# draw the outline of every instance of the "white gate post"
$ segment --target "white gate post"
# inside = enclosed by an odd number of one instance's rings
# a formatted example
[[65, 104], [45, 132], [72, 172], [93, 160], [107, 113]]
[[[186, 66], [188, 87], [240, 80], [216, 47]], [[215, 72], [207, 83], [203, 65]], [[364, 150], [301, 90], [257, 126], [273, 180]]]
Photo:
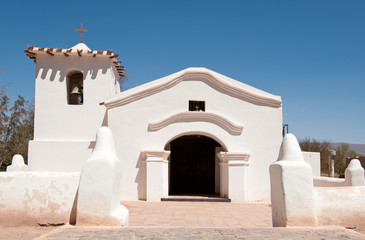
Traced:
[[221, 181], [220, 188], [220, 192], [221, 196], [230, 198], [234, 202], [241, 202], [249, 200], [249, 162], [248, 160], [250, 155], [247, 153], [239, 153], [221, 152], [217, 154], [220, 160], [220, 177]]
[[168, 196], [168, 157], [171, 153], [168, 151], [143, 151], [143, 157], [146, 164], [146, 201], [160, 201], [161, 198]]

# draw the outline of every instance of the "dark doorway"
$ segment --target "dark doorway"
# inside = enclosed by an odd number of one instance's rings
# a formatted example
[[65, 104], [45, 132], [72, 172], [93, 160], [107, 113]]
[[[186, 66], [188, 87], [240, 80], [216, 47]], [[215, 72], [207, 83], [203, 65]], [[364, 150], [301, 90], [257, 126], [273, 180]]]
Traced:
[[215, 194], [215, 147], [220, 146], [214, 139], [199, 135], [190, 135], [178, 138], [172, 141], [170, 147], [171, 151], [170, 160], [170, 170], [169, 193], [170, 195], [179, 194]]

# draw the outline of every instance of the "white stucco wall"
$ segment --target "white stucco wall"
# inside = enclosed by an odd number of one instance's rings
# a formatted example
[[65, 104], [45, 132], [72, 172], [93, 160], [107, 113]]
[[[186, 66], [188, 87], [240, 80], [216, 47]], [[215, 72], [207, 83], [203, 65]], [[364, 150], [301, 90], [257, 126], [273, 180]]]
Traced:
[[358, 159], [354, 159], [352, 160], [351, 160], [348, 166], [345, 171], [345, 178], [320, 177], [314, 177], [313, 179], [313, 183], [315, 187], [334, 187], [355, 186], [361, 186], [365, 185], [364, 173], [364, 169], [363, 169], [359, 160]]
[[0, 172], [0, 225], [9, 225], [21, 223], [68, 223], [71, 211], [79, 181], [80, 173], [74, 173], [27, 172], [26, 172]]
[[82, 167], [85, 162], [90, 156], [93, 149], [95, 145], [95, 141], [41, 141], [33, 140], [29, 142], [29, 151], [28, 149], [29, 159], [28, 166], [31, 171], [54, 171], [58, 172], [73, 171], [81, 171]]
[[271, 190], [272, 218], [273, 227], [300, 226], [315, 226], [317, 223], [315, 208], [315, 198], [313, 192], [312, 170], [310, 165], [306, 162], [305, 162], [297, 140], [293, 134], [287, 134], [284, 138], [281, 147], [281, 151], [279, 159], [270, 166]]
[[[229, 158], [234, 158], [235, 163], [228, 162], [229, 168], [226, 174], [231, 174], [226, 180], [231, 179], [230, 185], [224, 189], [241, 189], [242, 193], [234, 195], [236, 200], [269, 200], [269, 165], [277, 159], [281, 139], [282, 117], [281, 98], [265, 92], [204, 68], [190, 68], [163, 78], [126, 91], [118, 94], [118, 86], [115, 82], [117, 74], [109, 58], [96, 58], [84, 56], [51, 56], [45, 53], [38, 53], [37, 58], [35, 106], [35, 136], [29, 147], [29, 166], [32, 171], [80, 171], [83, 164], [90, 156], [94, 146], [95, 134], [99, 126], [109, 126], [115, 138], [117, 152], [122, 164], [122, 185], [123, 199], [128, 200], [144, 199], [146, 194], [146, 165], [142, 156], [142, 152], [164, 151], [166, 144], [178, 137], [191, 134], [208, 136], [220, 143], [224, 151], [230, 153]], [[84, 75], [84, 105], [67, 105], [66, 76], [72, 69], [79, 69]], [[188, 111], [189, 100], [205, 101], [205, 113], [195, 112], [193, 117]], [[164, 181], [162, 185], [168, 188], [168, 167], [164, 166]], [[237, 156], [242, 156], [241, 166], [237, 168]], [[235, 180], [241, 171], [245, 181]], [[98, 105], [104, 101], [105, 106]], [[167, 193], [165, 188], [162, 192]]]
[[[35, 170], [62, 171], [80, 171], [83, 163], [90, 155], [90, 149], [84, 145], [90, 145], [95, 139], [96, 130], [101, 126], [107, 122], [106, 110], [104, 106], [98, 105], [107, 98], [116, 94], [119, 92], [119, 77], [109, 57], [95, 57], [84, 55], [82, 57], [58, 55], [52, 56], [45, 53], [37, 53], [35, 85], [35, 100], [34, 139], [29, 148], [29, 164], [31, 168]], [[71, 105], [67, 104], [67, 75], [74, 70], [81, 71], [83, 75], [84, 102], [83, 105]], [[80, 142], [76, 152], [74, 147], [70, 148], [70, 142]], [[70, 155], [75, 155], [72, 159], [73, 165], [68, 160]], [[47, 168], [42, 164], [46, 162]], [[58, 167], [64, 163], [64, 167]]]
[[347, 186], [347, 185], [344, 178], [340, 178], [324, 177], [314, 177], [313, 179], [313, 183], [315, 187], [338, 187]]
[[365, 186], [353, 186], [351, 187], [318, 187], [314, 188], [314, 191], [316, 199], [316, 204], [318, 220], [320, 225], [330, 225], [334, 224], [347, 225], [351, 226], [352, 224], [365, 221]]
[[309, 164], [305, 162], [298, 143], [294, 135], [288, 133], [283, 140], [281, 151], [281, 156], [278, 161], [270, 165], [272, 212], [273, 227], [300, 226], [335, 225], [340, 224], [344, 226], [356, 225], [360, 222], [365, 220], [365, 186], [364, 171], [358, 159], [352, 160], [345, 171], [345, 179], [341, 181], [335, 179], [323, 178], [326, 187], [314, 187], [312, 174], [310, 170]]
[[116, 154], [113, 137], [111, 131], [106, 127], [100, 127], [97, 133], [96, 146], [91, 156], [86, 162], [83, 167], [77, 192], [77, 200], [75, 201], [77, 206], [73, 211], [73, 216], [70, 220], [70, 223], [80, 225], [119, 225], [128, 226], [129, 212], [120, 202], [121, 189], [120, 185], [121, 177], [121, 170], [120, 161]]
[[319, 177], [321, 174], [321, 170], [320, 153], [318, 152], [307, 152], [303, 151], [302, 153], [305, 161], [311, 165], [312, 171], [314, 177]]
[[[221, 144], [225, 151], [249, 153], [249, 195], [248, 200], [268, 200], [270, 195], [268, 167], [277, 158], [281, 141], [282, 119], [282, 107], [267, 106], [241, 96], [235, 95], [221, 87], [217, 86], [203, 77], [192, 77], [183, 80], [172, 87], [135, 100], [120, 106], [108, 108], [108, 124], [114, 135], [118, 155], [122, 162], [122, 190], [124, 200], [135, 200], [142, 196], [145, 183], [144, 165], [141, 156], [141, 151], [164, 151], [165, 145], [174, 139], [183, 135], [196, 134], [204, 135], [212, 138]], [[228, 131], [221, 123], [210, 120], [201, 120], [198, 114], [196, 119], [192, 118], [180, 121], [176, 120], [158, 130], [149, 130], [149, 124], [159, 122], [176, 114], [187, 112], [189, 100], [205, 101], [205, 113], [212, 113], [222, 116], [235, 124], [243, 127], [243, 132], [236, 134]], [[126, 98], [138, 91], [142, 92], [146, 89], [154, 86], [154, 82], [127, 91], [120, 94]], [[262, 90], [255, 91], [261, 94]], [[254, 91], [251, 86], [249, 90]]]

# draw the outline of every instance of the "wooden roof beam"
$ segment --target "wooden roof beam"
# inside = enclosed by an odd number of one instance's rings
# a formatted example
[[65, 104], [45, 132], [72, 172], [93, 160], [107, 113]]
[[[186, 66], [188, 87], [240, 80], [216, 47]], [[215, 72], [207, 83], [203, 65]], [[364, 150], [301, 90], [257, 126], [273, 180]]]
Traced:
[[49, 55], [54, 56], [54, 54], [49, 50], [46, 51]]

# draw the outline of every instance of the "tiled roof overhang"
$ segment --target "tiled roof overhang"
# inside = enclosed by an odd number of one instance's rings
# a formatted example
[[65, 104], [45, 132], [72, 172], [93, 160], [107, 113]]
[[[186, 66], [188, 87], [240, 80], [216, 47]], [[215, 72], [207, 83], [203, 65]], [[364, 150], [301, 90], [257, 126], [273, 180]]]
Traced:
[[54, 48], [42, 48], [31, 46], [24, 50], [24, 53], [25, 51], [27, 57], [28, 57], [36, 62], [37, 54], [38, 53], [46, 53], [52, 56], [57, 55], [63, 55], [67, 57], [74, 55], [76, 56], [80, 56], [80, 57], [84, 55], [95, 57], [108, 57], [113, 60], [112, 61], [116, 70], [121, 77], [125, 77], [125, 67], [120, 65], [121, 61], [116, 61], [119, 56], [119, 55], [114, 53], [113, 50], [100, 51], [94, 50], [90, 50], [80, 49], [80, 50], [69, 48], [70, 49]]

